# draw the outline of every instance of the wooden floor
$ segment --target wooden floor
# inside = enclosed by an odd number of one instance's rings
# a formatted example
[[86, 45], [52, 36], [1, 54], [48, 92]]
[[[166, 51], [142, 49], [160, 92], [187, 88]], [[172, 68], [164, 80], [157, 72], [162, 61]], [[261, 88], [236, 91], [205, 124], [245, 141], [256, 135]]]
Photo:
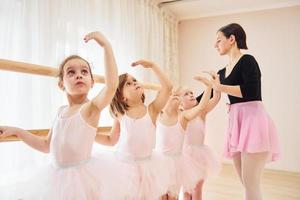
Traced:
[[[263, 200], [300, 200], [300, 173], [294, 173], [282, 171], [269, 170], [265, 170], [263, 175], [262, 182]], [[243, 200], [243, 189], [236, 174], [232, 165], [224, 164], [221, 173], [217, 178], [212, 180], [208, 180], [205, 184], [203, 190], [204, 193], [203, 198], [205, 200]]]

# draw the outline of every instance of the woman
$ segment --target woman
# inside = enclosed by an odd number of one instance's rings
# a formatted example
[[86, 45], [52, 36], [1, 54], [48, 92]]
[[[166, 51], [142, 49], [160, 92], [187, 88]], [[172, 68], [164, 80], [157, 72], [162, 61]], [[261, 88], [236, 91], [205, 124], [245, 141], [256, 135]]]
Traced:
[[253, 56], [241, 53], [241, 49], [247, 49], [246, 38], [246, 33], [239, 24], [233, 23], [223, 27], [218, 30], [215, 46], [220, 55], [227, 55], [229, 59], [228, 64], [216, 74], [211, 74], [213, 78], [213, 88], [216, 92], [227, 93], [230, 102], [229, 109], [229, 120], [225, 145], [224, 154], [227, 158], [232, 158], [237, 172], [245, 189], [245, 198], [248, 200], [258, 200], [262, 199], [260, 187], [260, 182], [263, 169], [267, 161], [274, 161], [278, 159], [279, 155], [279, 147], [277, 135], [275, 127], [271, 119], [265, 110], [262, 103], [261, 88], [261, 73], [258, 64]]

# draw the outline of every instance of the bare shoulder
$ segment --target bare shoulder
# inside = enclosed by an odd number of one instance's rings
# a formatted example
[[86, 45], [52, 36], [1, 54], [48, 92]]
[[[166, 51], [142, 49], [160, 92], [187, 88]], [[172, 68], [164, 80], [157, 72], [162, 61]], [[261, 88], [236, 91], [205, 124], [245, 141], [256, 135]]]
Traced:
[[97, 127], [99, 122], [100, 114], [101, 113], [97, 106], [90, 101], [89, 101], [85, 103], [79, 108], [79, 110], [80, 114], [85, 121], [89, 124], [95, 127]]

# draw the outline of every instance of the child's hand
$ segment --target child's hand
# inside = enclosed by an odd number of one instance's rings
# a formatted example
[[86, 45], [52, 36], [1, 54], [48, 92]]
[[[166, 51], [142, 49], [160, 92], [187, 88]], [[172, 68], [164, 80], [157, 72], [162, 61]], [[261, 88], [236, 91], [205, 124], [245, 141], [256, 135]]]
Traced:
[[201, 71], [204, 73], [208, 74], [213, 78], [211, 79], [216, 79], [219, 75], [213, 71]]
[[208, 87], [212, 87], [213, 84], [211, 80], [209, 80], [205, 77], [200, 75], [196, 76], [195, 75], [194, 79], [200, 81]]
[[172, 90], [172, 94], [180, 95], [182, 93], [183, 89], [183, 87], [181, 86], [176, 86], [178, 87], [174, 87]]
[[217, 92], [219, 91], [220, 83], [219, 74], [218, 74], [213, 71], [204, 71], [202, 72], [209, 74], [212, 78], [212, 82], [211, 80], [212, 84], [212, 88]]
[[17, 133], [18, 133], [20, 129], [19, 128], [4, 126], [0, 126], [0, 139], [1, 139], [11, 136], [16, 135], [17, 137]]
[[103, 47], [109, 44], [109, 42], [103, 34], [99, 32], [90, 32], [92, 33], [88, 33], [84, 38], [84, 41], [87, 42], [91, 40], [95, 40], [99, 45]]
[[150, 62], [152, 61], [143, 60], [139, 60], [137, 61], [132, 63], [131, 66], [136, 67], [134, 66], [141, 65], [145, 68], [151, 68], [156, 65], [154, 64], [156, 63]]
[[212, 81], [212, 86], [215, 91], [218, 92], [221, 90], [219, 89], [221, 85], [220, 82], [219, 75], [217, 75]]

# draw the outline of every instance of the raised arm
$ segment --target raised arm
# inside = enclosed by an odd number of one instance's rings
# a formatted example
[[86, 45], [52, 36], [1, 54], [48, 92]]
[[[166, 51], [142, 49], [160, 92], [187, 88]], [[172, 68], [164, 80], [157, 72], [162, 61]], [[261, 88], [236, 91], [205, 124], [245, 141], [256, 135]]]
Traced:
[[156, 97], [153, 102], [149, 105], [149, 109], [151, 117], [153, 121], [157, 121], [156, 120], [158, 114], [165, 105], [171, 93], [173, 87], [171, 82], [165, 73], [160, 69], [158, 65], [150, 61], [143, 60], [139, 60], [139, 61], [133, 63], [132, 66], [142, 65], [143, 67], [147, 68], [151, 68], [154, 72], [158, 78], [159, 81], [161, 85], [161, 88], [158, 93]]
[[85, 36], [84, 40], [87, 42], [91, 40], [95, 40], [102, 48], [103, 46], [104, 54], [104, 59], [105, 63], [104, 67], [105, 75], [105, 84], [104, 88], [100, 91], [96, 97], [92, 99], [90, 107], [91, 111], [96, 110], [93, 108], [97, 108], [97, 113], [101, 112], [103, 108], [107, 106], [111, 101], [113, 97], [118, 86], [118, 72], [117, 67], [112, 48], [109, 42], [105, 37], [104, 35], [99, 32], [91, 32]]
[[202, 99], [201, 97], [201, 101], [198, 104], [198, 105], [188, 110], [186, 110], [183, 112], [182, 113], [183, 117], [188, 121], [189, 121], [193, 119], [201, 114], [206, 115], [206, 108], [209, 102], [210, 98], [211, 91], [212, 89], [212, 85], [210, 81], [204, 77], [200, 76], [196, 76], [195, 79], [200, 81], [206, 85], [207, 86], [204, 93]]
[[216, 91], [213, 91], [213, 97], [209, 100], [208, 104], [205, 109], [206, 113], [208, 113], [215, 108], [218, 103], [219, 102], [221, 97], [221, 93]]
[[47, 136], [48, 137], [42, 137], [34, 135], [27, 131], [16, 127], [2, 126], [0, 126], [0, 139], [5, 138], [9, 136], [16, 136], [19, 138], [28, 145], [33, 148], [37, 150], [45, 153], [49, 153], [49, 149], [51, 137], [51, 129], [49, 132]]
[[113, 146], [118, 142], [120, 134], [120, 124], [118, 120], [116, 119], [115, 119], [111, 130], [110, 135], [106, 135], [99, 133], [96, 136], [95, 141], [100, 144], [108, 146]]
[[[205, 109], [206, 111], [206, 113], [208, 113], [212, 110], [213, 110], [220, 100], [221, 96], [221, 92], [215, 90], [211, 91], [213, 92], [213, 97], [209, 100], [208, 104]], [[219, 79], [218, 74], [212, 71], [206, 71], [203, 73], [208, 73], [212, 78], [212, 82], [214, 81], [219, 82]]]

